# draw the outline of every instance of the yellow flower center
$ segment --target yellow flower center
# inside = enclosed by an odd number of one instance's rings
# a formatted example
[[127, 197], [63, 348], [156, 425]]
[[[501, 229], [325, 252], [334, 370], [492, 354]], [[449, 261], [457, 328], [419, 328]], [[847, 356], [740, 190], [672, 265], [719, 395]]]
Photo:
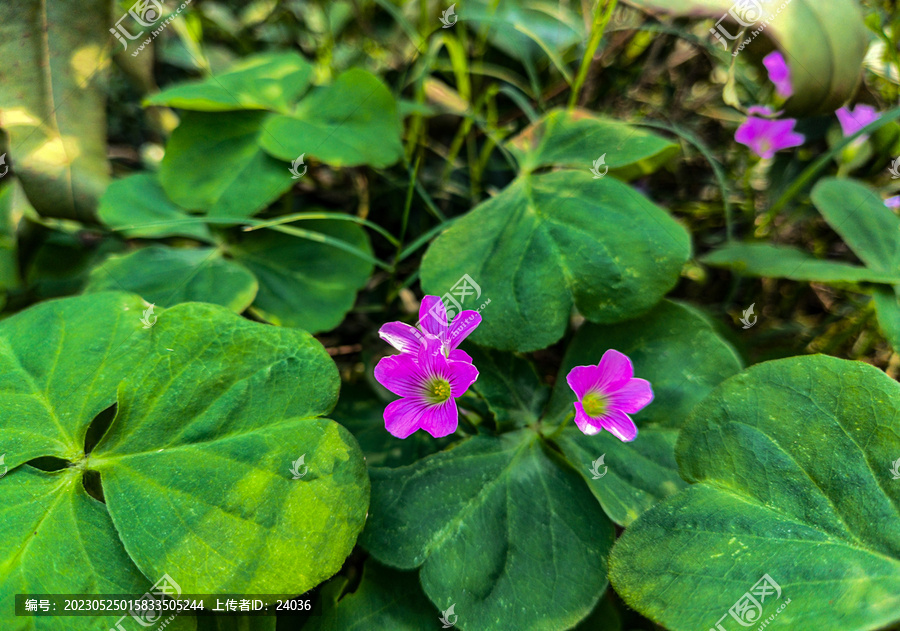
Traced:
[[440, 378], [434, 378], [430, 383], [428, 387], [428, 397], [429, 401], [436, 404], [441, 403], [447, 400], [451, 397], [451, 388], [449, 383], [447, 380]]
[[607, 401], [605, 397], [595, 392], [587, 393], [582, 400], [582, 405], [586, 414], [589, 416], [594, 418], [603, 416], [606, 412], [607, 408]]

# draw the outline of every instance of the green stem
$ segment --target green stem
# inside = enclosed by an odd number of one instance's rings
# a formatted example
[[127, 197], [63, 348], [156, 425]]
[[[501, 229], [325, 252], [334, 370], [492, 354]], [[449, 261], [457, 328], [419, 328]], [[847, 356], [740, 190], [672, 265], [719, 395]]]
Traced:
[[553, 432], [546, 436], [547, 439], [552, 439], [559, 435], [574, 418], [575, 414], [574, 408], [556, 428]]
[[598, 0], [595, 10], [591, 31], [591, 36], [588, 43], [572, 89], [567, 109], [571, 110], [575, 108], [581, 89], [586, 79], [589, 68], [611, 16], [617, 5], [618, 0], [610, 0], [606, 4], [605, 12], [600, 10], [601, 2]]

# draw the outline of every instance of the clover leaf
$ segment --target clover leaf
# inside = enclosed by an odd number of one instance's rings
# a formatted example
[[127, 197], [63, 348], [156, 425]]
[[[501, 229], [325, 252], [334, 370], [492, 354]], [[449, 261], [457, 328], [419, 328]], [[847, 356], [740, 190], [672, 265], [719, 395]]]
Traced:
[[[321, 345], [305, 332], [252, 323], [216, 306], [189, 302], [161, 312], [148, 329], [141, 317], [145, 304], [135, 295], [107, 292], [43, 303], [0, 323], [0, 424], [0, 447], [11, 470], [0, 482], [10, 495], [0, 527], [8, 553], [0, 579], [0, 603], [9, 612], [13, 595], [41, 589], [46, 593], [140, 593], [149, 580], [168, 574], [188, 593], [249, 593], [300, 594], [339, 570], [364, 523], [369, 490], [362, 454], [348, 430], [323, 417], [335, 405], [339, 384], [337, 370]], [[116, 402], [116, 415], [94, 448], [86, 437], [96, 415]], [[99, 474], [104, 504], [86, 494], [83, 478]], [[67, 461], [63, 468], [46, 472], [35, 469], [47, 455]], [[292, 461], [304, 456], [303, 476], [292, 475]], [[72, 628], [91, 628], [78, 617]]]
[[900, 454], [900, 386], [874, 366], [820, 355], [765, 362], [725, 381], [695, 409], [679, 437], [676, 450], [681, 475], [694, 484], [645, 513], [619, 538], [610, 561], [612, 583], [628, 605], [672, 631], [710, 628], [723, 621], [750, 627], [777, 613], [779, 627], [850, 631], [881, 628], [900, 621], [900, 485], [893, 479], [891, 464]]

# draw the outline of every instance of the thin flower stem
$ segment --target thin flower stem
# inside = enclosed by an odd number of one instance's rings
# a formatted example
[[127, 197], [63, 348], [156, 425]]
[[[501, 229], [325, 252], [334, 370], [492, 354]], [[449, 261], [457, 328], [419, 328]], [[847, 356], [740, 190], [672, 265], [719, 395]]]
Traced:
[[563, 431], [570, 421], [574, 419], [575, 415], [574, 408], [556, 428], [553, 432], [546, 436], [549, 439], [553, 439]]

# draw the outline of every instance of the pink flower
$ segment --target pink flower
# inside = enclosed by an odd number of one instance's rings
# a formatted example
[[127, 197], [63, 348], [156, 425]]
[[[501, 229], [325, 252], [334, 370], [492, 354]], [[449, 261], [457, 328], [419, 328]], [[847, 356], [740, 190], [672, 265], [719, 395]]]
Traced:
[[428, 295], [423, 298], [420, 308], [419, 328], [398, 321], [386, 323], [379, 331], [379, 336], [389, 344], [403, 353], [412, 353], [415, 357], [426, 339], [433, 338], [440, 340], [440, 351], [451, 360], [471, 362], [471, 358], [464, 352], [456, 348], [481, 322], [481, 316], [478, 312], [469, 310], [460, 312], [449, 326], [445, 307], [440, 297]]
[[736, 141], [749, 147], [758, 155], [763, 158], [772, 158], [778, 150], [802, 145], [805, 140], [804, 136], [794, 131], [796, 119], [772, 120], [753, 115], [760, 114], [767, 116], [772, 116], [773, 112], [767, 108], [756, 106], [750, 108], [748, 118], [738, 129], [735, 135]]
[[605, 428], [620, 440], [630, 442], [637, 437], [637, 427], [628, 415], [637, 413], [652, 401], [654, 396], [649, 381], [633, 377], [633, 368], [629, 357], [611, 348], [605, 352], [598, 365], [576, 366], [567, 374], [567, 381], [578, 399], [575, 403], [575, 423], [585, 435], [595, 435]]
[[434, 337], [426, 337], [413, 356], [410, 352], [382, 358], [374, 369], [375, 378], [390, 391], [402, 397], [388, 405], [384, 412], [385, 427], [389, 433], [401, 439], [406, 438], [421, 428], [436, 438], [446, 436], [456, 431], [458, 423], [458, 411], [454, 400], [463, 395], [478, 377], [478, 371], [470, 361], [454, 361], [445, 357], [441, 350], [441, 341]]
[[775, 86], [777, 95], [783, 98], [789, 98], [793, 93], [790, 70], [782, 53], [776, 50], [765, 57], [762, 61], [768, 72], [769, 78]]
[[[852, 111], [846, 107], [839, 108], [835, 113], [840, 123], [844, 137], [850, 137], [879, 118], [880, 114], [874, 107], [863, 104], [858, 104]], [[868, 136], [863, 135], [857, 140], [865, 140]]]
[[896, 196], [890, 197], [884, 200], [884, 203], [887, 208], [896, 209], [900, 208], [900, 195]]

